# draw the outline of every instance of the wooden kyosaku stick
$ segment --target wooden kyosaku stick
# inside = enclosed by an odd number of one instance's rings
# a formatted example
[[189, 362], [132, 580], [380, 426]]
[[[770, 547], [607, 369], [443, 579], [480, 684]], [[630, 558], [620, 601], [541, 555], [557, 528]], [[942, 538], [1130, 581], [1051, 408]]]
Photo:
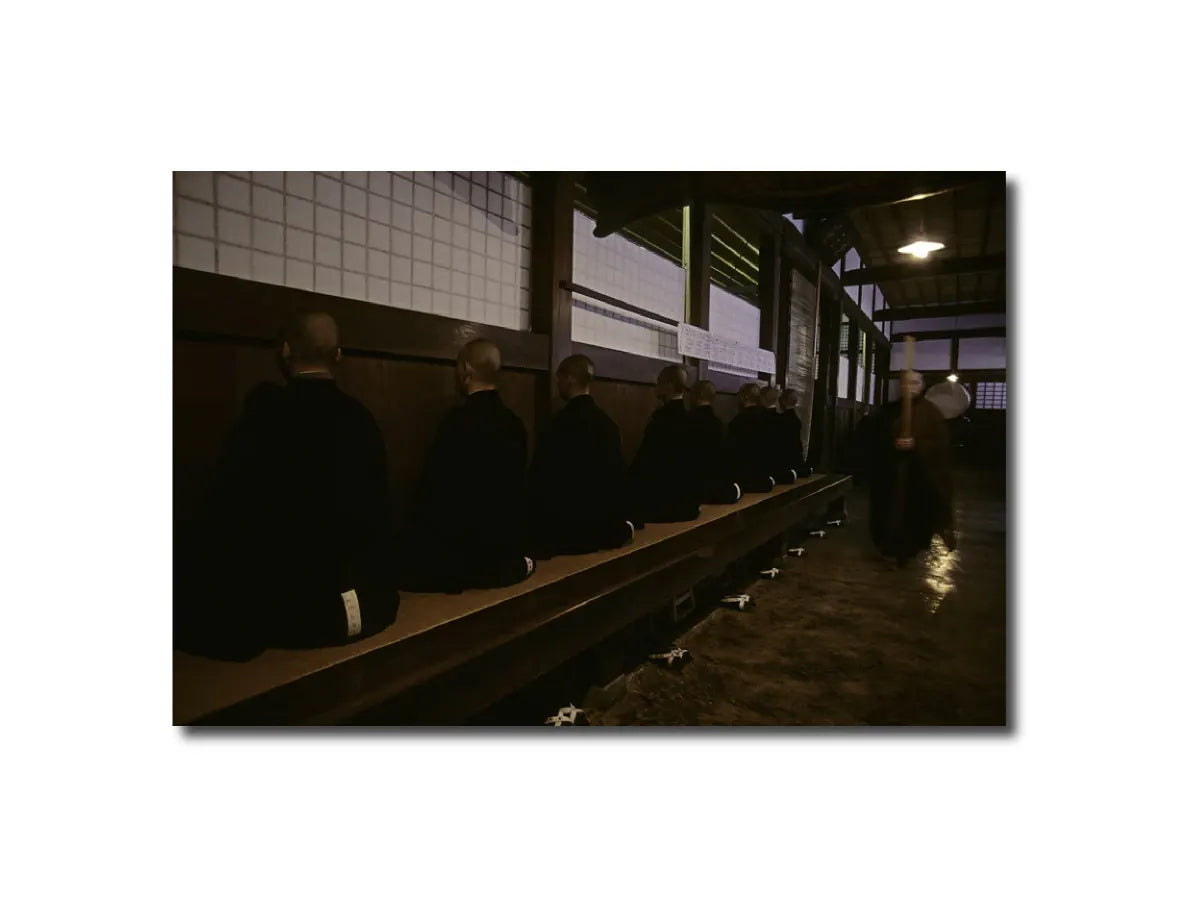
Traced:
[[911, 336], [905, 336], [905, 364], [904, 371], [901, 377], [901, 418], [900, 437], [905, 439], [912, 438], [912, 399], [908, 384], [914, 369], [915, 339]]

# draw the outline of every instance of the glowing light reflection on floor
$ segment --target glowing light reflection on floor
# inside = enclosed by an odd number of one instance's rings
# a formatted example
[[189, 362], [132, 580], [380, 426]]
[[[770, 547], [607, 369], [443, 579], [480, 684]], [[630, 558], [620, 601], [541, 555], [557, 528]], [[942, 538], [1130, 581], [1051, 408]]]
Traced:
[[933, 593], [925, 596], [925, 603], [930, 613], [937, 613], [945, 599], [957, 588], [954, 578], [957, 568], [956, 553], [950, 553], [943, 543], [937, 537], [922, 561], [925, 568], [925, 584]]

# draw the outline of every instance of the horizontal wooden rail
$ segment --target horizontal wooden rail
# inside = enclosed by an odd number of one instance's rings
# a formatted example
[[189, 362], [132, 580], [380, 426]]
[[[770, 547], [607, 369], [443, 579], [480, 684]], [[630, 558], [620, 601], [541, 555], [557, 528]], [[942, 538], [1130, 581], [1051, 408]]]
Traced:
[[566, 281], [562, 281], [561, 286], [572, 293], [589, 297], [608, 305], [624, 310], [641, 317], [664, 324], [677, 329], [680, 322], [673, 319], [648, 310], [592, 289]]
[[176, 336], [194, 339], [226, 339], [238, 342], [274, 345], [281, 325], [297, 310], [322, 311], [331, 314], [338, 322], [344, 352], [376, 353], [395, 357], [452, 361], [465, 343], [477, 338], [492, 339], [500, 348], [504, 367], [521, 370], [546, 371], [548, 336], [408, 310], [209, 273], [173, 267], [173, 329]]

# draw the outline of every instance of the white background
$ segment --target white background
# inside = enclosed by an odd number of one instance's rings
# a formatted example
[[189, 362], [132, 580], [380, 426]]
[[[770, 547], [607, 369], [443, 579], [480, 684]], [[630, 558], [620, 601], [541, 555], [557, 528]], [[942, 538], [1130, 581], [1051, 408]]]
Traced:
[[[1172, 382], [1173, 288], [1160, 265], [1175, 244], [1171, 125], [1172, 35], [1149, 4], [1067, 8], [1022, 3], [712, 7], [604, 2], [596, 5], [310, 6], [267, 4], [16, 6], [6, 21], [5, 192], [3, 554], [5, 721], [3, 891], [16, 894], [682, 893], [695, 894], [1162, 894], [1173, 890], [1174, 462], [1165, 384]], [[1011, 403], [1012, 733], [870, 732], [648, 733], [552, 730], [521, 737], [439, 734], [194, 737], [170, 727], [170, 381], [171, 169], [335, 170], [1006, 169], [1010, 171]]]

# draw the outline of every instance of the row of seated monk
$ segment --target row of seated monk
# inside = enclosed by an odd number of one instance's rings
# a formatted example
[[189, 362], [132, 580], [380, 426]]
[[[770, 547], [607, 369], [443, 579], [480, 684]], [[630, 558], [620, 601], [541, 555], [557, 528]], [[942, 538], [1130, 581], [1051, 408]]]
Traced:
[[337, 324], [328, 314], [300, 314], [284, 332], [279, 358], [287, 384], [261, 384], [252, 391], [220, 457], [208, 494], [188, 532], [177, 533], [175, 624], [178, 648], [227, 656], [250, 656], [266, 646], [298, 647], [336, 643], [382, 630], [395, 620], [400, 590], [447, 593], [511, 585], [532, 575], [537, 559], [621, 547], [648, 523], [694, 520], [704, 504], [738, 502], [743, 493], [764, 491], [806, 475], [794, 392], [748, 383], [738, 391], [739, 412], [727, 427], [712, 411], [715, 386], [704, 380], [689, 389], [684, 366], [668, 365], [657, 377], [658, 408], [651, 416], [635, 459], [626, 470], [618, 426], [592, 400], [593, 361], [581, 354], [562, 361], [555, 376], [563, 404], [540, 433], [529, 467], [525, 425], [501, 400], [495, 387], [501, 364], [499, 349], [485, 338], [467, 343], [458, 356], [454, 375], [461, 402], [444, 416], [433, 441], [405, 521], [393, 509], [384, 440], [369, 409], [337, 387], [333, 372], [341, 357]]

